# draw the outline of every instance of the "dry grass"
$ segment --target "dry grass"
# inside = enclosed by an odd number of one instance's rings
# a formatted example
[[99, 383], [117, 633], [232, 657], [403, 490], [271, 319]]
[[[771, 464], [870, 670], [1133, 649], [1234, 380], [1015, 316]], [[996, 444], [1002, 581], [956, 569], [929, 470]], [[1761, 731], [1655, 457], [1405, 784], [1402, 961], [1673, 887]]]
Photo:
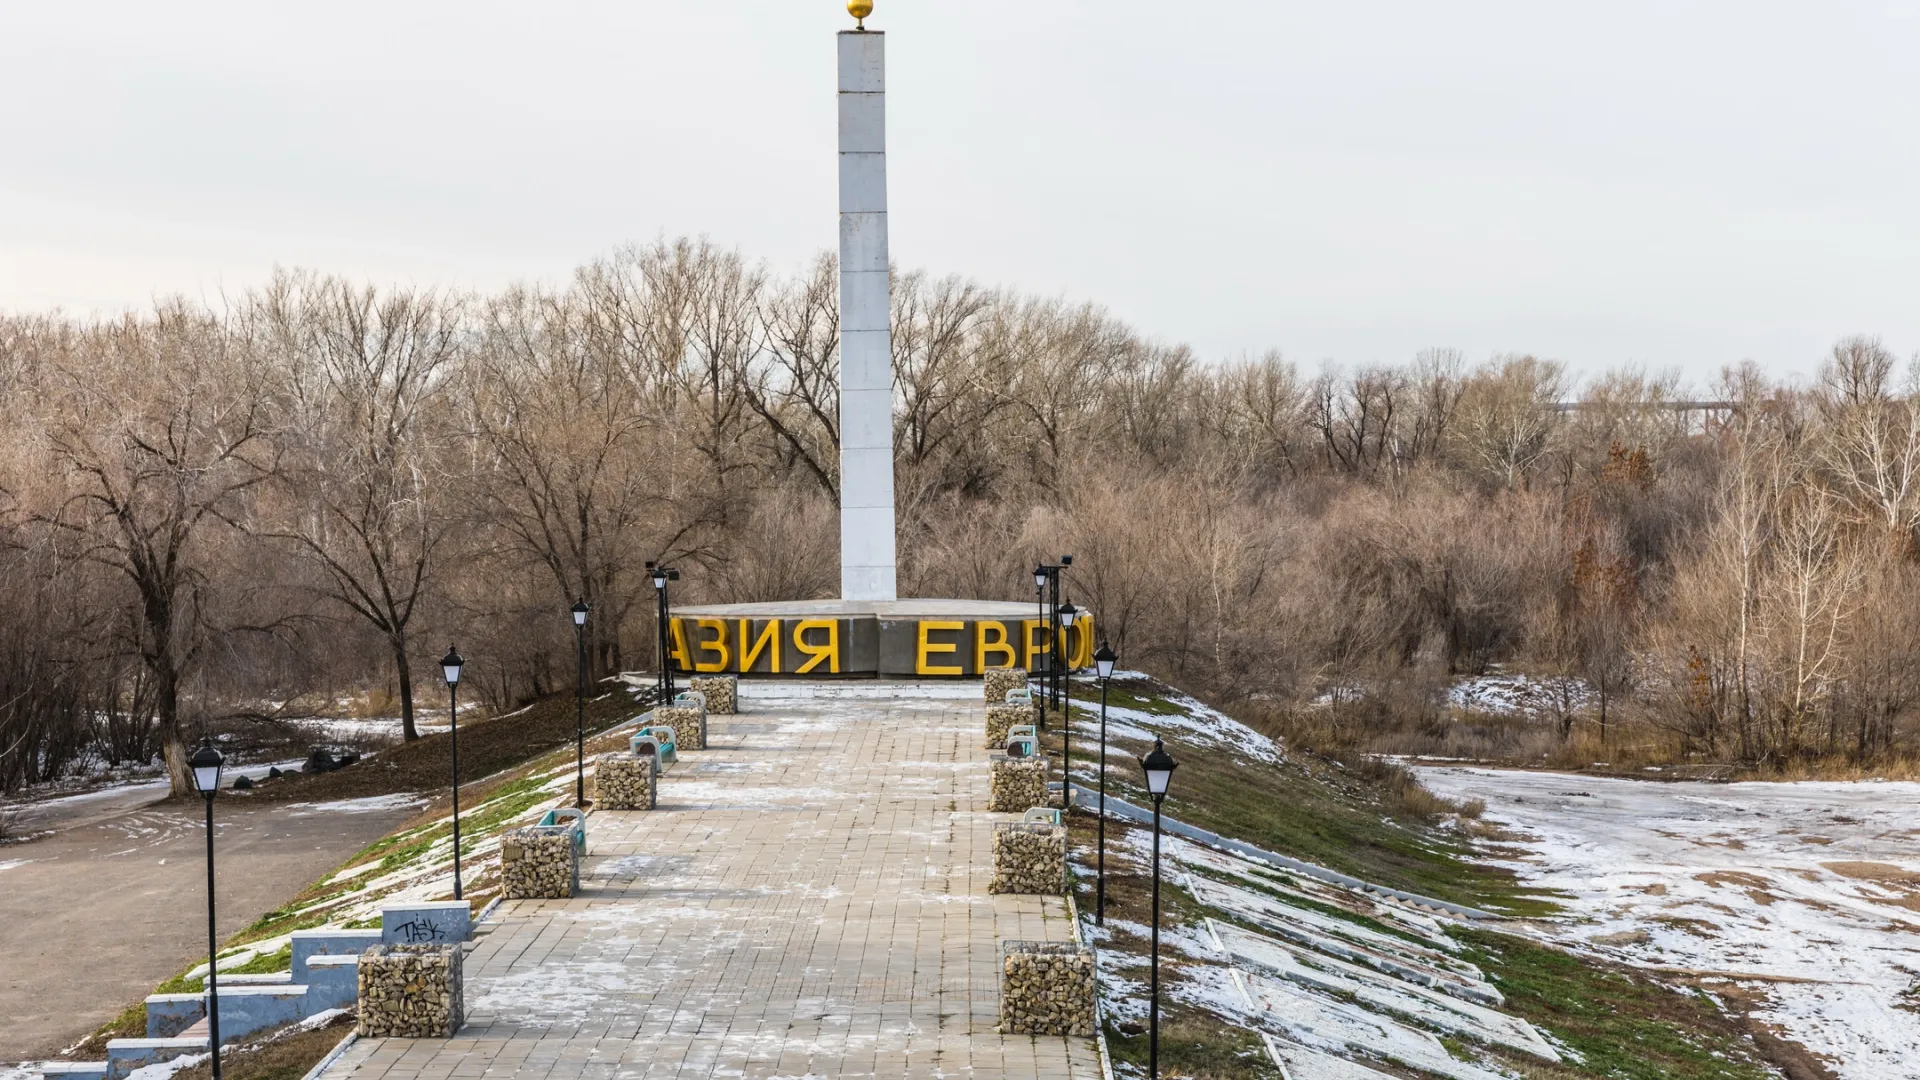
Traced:
[[[305, 1032], [284, 1032], [248, 1037], [236, 1048], [222, 1053], [222, 1080], [299, 1080], [333, 1049], [352, 1029], [354, 1018], [348, 1013], [325, 1027]], [[174, 1073], [175, 1080], [211, 1080], [210, 1061]]]

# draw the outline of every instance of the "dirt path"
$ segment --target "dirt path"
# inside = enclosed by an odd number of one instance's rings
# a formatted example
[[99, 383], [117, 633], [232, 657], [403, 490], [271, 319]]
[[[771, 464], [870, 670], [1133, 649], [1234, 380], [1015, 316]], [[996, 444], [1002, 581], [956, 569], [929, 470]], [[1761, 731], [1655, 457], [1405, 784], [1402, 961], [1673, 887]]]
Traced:
[[[0, 1062], [44, 1056], [70, 1045], [205, 953], [206, 943], [203, 807], [197, 802], [168, 801], [103, 815], [90, 813], [56, 834], [30, 843], [0, 847]], [[289, 899], [335, 864], [412, 816], [414, 810], [387, 800], [363, 804], [247, 804], [229, 798], [216, 807], [220, 933], [223, 939]]]

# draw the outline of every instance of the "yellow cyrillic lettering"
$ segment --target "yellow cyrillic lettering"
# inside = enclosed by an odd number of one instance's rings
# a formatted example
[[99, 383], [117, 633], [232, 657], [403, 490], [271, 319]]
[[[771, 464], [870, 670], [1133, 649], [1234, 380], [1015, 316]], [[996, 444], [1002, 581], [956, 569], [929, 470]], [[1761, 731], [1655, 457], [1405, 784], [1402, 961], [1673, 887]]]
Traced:
[[1025, 657], [1025, 667], [1030, 672], [1038, 671], [1035, 660], [1048, 651], [1045, 643], [1046, 631], [1042, 622], [1037, 619], [1022, 620], [1022, 628]]
[[675, 669], [682, 672], [689, 672], [693, 670], [689, 654], [684, 624], [681, 618], [672, 618], [669, 623], [670, 629], [669, 658], [675, 665]]
[[[840, 646], [837, 620], [827, 619], [798, 621], [793, 636], [793, 644], [797, 651], [811, 658], [796, 670], [795, 674], [808, 674], [824, 660], [829, 664], [829, 673], [836, 674], [840, 672]], [[825, 646], [810, 645], [806, 639], [807, 632], [813, 629], [824, 629], [828, 632]]]
[[749, 645], [751, 630], [751, 619], [741, 617], [738, 621], [739, 651], [740, 658], [738, 672], [747, 673], [763, 651], [769, 652], [770, 665], [769, 672], [779, 675], [781, 668], [781, 652], [780, 635], [782, 627], [782, 619], [770, 619], [756, 641]]
[[958, 665], [929, 665], [930, 654], [941, 653], [957, 653], [958, 645], [954, 643], [937, 644], [930, 641], [929, 634], [933, 631], [958, 631], [964, 629], [964, 623], [957, 621], [921, 620], [918, 624], [918, 647], [916, 661], [916, 673], [922, 675], [962, 675], [964, 670]]
[[988, 670], [987, 657], [990, 652], [1004, 656], [1006, 662], [992, 665], [997, 668], [1011, 668], [1019, 661], [1017, 651], [1007, 640], [1007, 629], [1004, 623], [991, 620], [978, 620], [975, 625], [975, 660], [974, 669], [976, 674]]
[[702, 653], [717, 652], [720, 660], [710, 663], [696, 661], [694, 668], [697, 672], [714, 673], [726, 671], [731, 661], [732, 654], [728, 646], [727, 628], [724, 620], [717, 618], [702, 618], [697, 620], [697, 626], [702, 630], [712, 630], [715, 637], [711, 640], [697, 642], [698, 647]]

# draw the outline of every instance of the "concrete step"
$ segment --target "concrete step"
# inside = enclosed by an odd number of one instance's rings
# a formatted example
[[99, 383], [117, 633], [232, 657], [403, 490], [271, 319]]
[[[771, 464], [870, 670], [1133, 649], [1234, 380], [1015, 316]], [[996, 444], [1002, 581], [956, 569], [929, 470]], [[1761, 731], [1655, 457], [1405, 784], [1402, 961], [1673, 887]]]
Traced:
[[98, 1062], [46, 1062], [41, 1065], [39, 1070], [44, 1080], [104, 1080], [109, 1064], [103, 1060]]
[[171, 1060], [182, 1055], [208, 1052], [209, 1038], [202, 1036], [195, 1038], [114, 1039], [108, 1042], [106, 1080], [120, 1080], [142, 1066]]
[[221, 975], [218, 980], [220, 987], [235, 986], [251, 986], [288, 985], [294, 982], [291, 971], [273, 973]]

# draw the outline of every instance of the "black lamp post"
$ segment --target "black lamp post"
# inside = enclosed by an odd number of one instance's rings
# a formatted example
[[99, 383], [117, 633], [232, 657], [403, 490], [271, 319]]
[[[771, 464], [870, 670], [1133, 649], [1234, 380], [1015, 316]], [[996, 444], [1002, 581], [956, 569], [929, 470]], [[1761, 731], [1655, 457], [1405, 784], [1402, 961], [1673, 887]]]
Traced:
[[1067, 669], [1066, 658], [1060, 624], [1061, 606], [1061, 574], [1073, 564], [1073, 555], [1062, 555], [1058, 564], [1052, 567], [1050, 601], [1054, 616], [1051, 645], [1053, 658], [1050, 668], [1053, 678], [1052, 706], [1057, 709], [1062, 708]]
[[[1071, 785], [1071, 734], [1072, 728], [1070, 682], [1066, 682], [1062, 716], [1063, 755], [1062, 772], [1063, 791], [1062, 810], [1070, 810], [1073, 804]], [[1068, 602], [1058, 611], [1064, 631], [1070, 632], [1080, 610]], [[1068, 663], [1067, 676], [1070, 680], [1071, 651], [1067, 650]]]
[[1149, 1080], [1157, 1080], [1158, 954], [1160, 899], [1160, 858], [1161, 806], [1178, 763], [1167, 753], [1161, 740], [1156, 738], [1153, 750], [1140, 760], [1153, 803], [1152, 892], [1150, 983]]
[[[1038, 628], [1048, 626], [1045, 589], [1051, 575], [1050, 569], [1045, 563], [1036, 565], [1034, 579], [1036, 587], [1037, 615]], [[1029, 678], [1040, 680], [1042, 691], [1034, 696], [1036, 715], [1036, 731], [1043, 731], [1045, 726], [1046, 678], [1042, 671], [1032, 671]], [[1036, 658], [1044, 657], [1050, 661], [1050, 653], [1045, 654], [1036, 654]]]
[[674, 695], [674, 685], [670, 660], [669, 636], [671, 627], [668, 582], [680, 580], [679, 571], [650, 561], [647, 565], [657, 596], [657, 629], [660, 659], [659, 704], [667, 705]]
[[1104, 640], [1094, 655], [1096, 671], [1100, 681], [1101, 697], [1098, 796], [1096, 897], [1096, 925], [1104, 925], [1104, 807], [1106, 791], [1105, 761], [1107, 748], [1106, 725], [1108, 683], [1114, 671], [1117, 656]]
[[584, 806], [584, 692], [586, 680], [586, 656], [584, 646], [584, 630], [590, 609], [582, 597], [573, 605], [571, 612], [576, 630], [577, 660], [576, 699], [577, 758], [576, 781], [576, 806]]
[[463, 900], [460, 856], [459, 783], [457, 729], [457, 687], [464, 661], [454, 646], [450, 645], [449, 651], [442, 659], [443, 672], [449, 689], [453, 818], [452, 822], [454, 882], [454, 899]]
[[206, 984], [211, 1056], [211, 1072], [214, 1080], [219, 1080], [221, 1073], [217, 983], [217, 935], [215, 913], [213, 804], [219, 785], [225, 757], [208, 739], [193, 753], [188, 762], [196, 787], [203, 796], [206, 810], [209, 949], [209, 960]]

